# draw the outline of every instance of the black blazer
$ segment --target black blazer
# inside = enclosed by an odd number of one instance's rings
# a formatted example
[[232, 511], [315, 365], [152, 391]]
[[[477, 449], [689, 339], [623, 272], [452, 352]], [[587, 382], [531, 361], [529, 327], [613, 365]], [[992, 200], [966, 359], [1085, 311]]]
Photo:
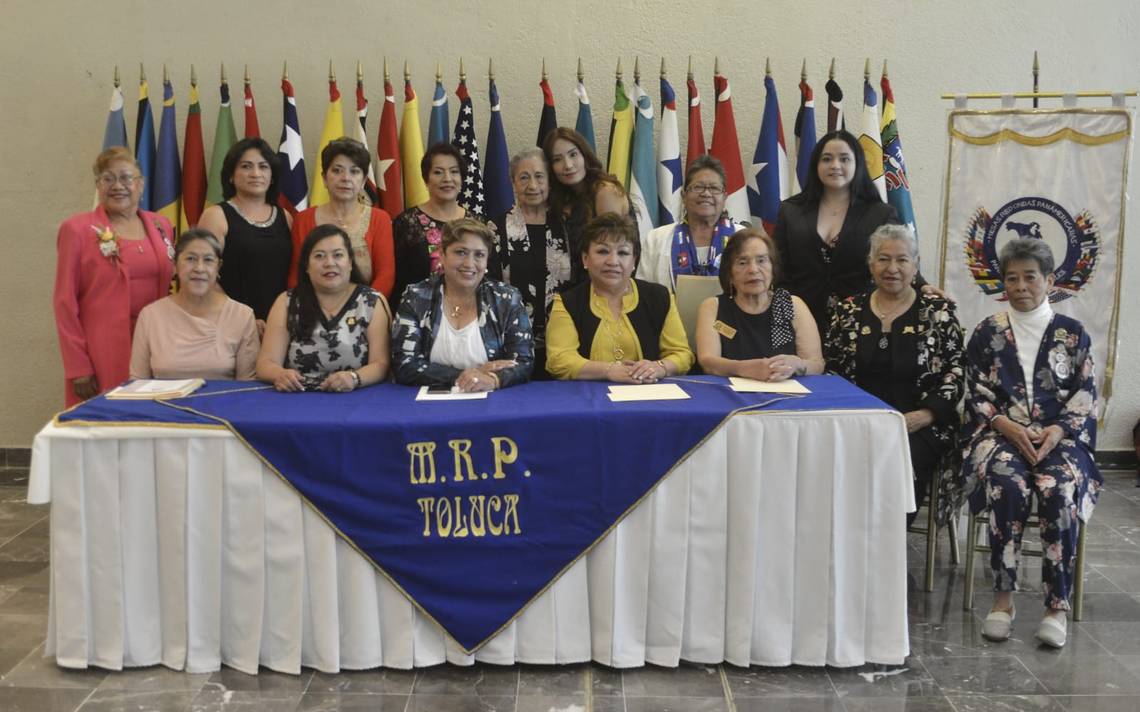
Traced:
[[826, 333], [829, 322], [828, 305], [830, 296], [837, 302], [865, 291], [873, 284], [867, 263], [870, 233], [885, 223], [900, 224], [895, 208], [886, 203], [854, 199], [850, 205], [829, 263], [823, 257], [823, 243], [817, 231], [818, 207], [809, 207], [799, 194], [781, 203], [773, 238], [778, 250], [782, 275], [781, 285], [804, 300], [822, 333]]

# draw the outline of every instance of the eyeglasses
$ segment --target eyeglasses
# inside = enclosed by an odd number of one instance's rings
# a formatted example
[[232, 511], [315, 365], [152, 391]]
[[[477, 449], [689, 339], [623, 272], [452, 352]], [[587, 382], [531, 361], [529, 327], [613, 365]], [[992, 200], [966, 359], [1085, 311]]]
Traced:
[[125, 187], [130, 188], [136, 182], [142, 179], [142, 175], [130, 174], [123, 174], [117, 175], [110, 173], [105, 173], [98, 176], [97, 183], [101, 186], [107, 188], [111, 187], [117, 183], [121, 183]]
[[719, 195], [725, 192], [724, 188], [720, 185], [708, 184], [694, 184], [689, 186], [686, 191], [695, 194], [701, 194], [706, 193], [713, 196]]

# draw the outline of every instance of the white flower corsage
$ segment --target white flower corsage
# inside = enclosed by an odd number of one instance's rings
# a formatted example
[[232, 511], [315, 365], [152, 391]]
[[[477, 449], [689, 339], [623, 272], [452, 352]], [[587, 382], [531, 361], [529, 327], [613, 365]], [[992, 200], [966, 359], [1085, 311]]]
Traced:
[[97, 235], [100, 251], [103, 256], [109, 259], [113, 259], [119, 257], [119, 252], [118, 241], [116, 236], [109, 226], [100, 227], [92, 225], [92, 228]]

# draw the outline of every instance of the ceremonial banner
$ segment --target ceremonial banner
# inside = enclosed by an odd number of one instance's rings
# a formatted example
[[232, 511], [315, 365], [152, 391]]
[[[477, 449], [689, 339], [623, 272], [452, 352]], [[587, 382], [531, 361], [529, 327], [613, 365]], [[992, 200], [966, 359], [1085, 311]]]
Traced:
[[1080, 320], [1092, 338], [1097, 380], [1104, 407], [1111, 389], [1119, 306], [1120, 260], [1127, 195], [1127, 171], [1131, 159], [1133, 111], [1125, 109], [1020, 110], [1012, 109], [987, 111], [955, 110], [948, 115], [949, 150], [942, 238], [942, 285], [958, 305], [958, 316], [968, 334], [981, 319], [1008, 308], [998, 265], [999, 250], [1013, 237], [1028, 237], [1045, 240], [1053, 251], [1055, 286], [1049, 297], [1054, 310]]

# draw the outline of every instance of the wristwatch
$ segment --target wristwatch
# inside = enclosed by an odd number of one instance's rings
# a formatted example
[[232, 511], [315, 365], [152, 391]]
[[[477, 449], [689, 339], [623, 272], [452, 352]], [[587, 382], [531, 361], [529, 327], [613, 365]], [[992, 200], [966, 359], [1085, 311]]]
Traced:
[[350, 372], [353, 380], [354, 385], [354, 389], [360, 387], [362, 383], [361, 378], [357, 370], [353, 370]]

